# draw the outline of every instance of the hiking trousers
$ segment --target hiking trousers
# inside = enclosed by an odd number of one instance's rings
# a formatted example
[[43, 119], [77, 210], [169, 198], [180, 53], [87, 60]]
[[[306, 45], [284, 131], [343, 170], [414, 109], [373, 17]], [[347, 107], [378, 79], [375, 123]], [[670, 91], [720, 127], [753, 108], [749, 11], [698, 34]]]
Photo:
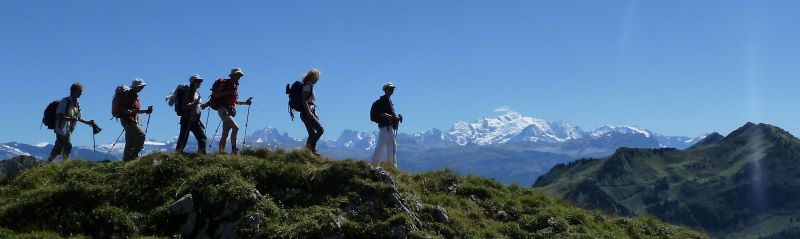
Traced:
[[181, 127], [176, 150], [182, 153], [188, 141], [189, 132], [191, 131], [197, 141], [198, 147], [198, 153], [205, 154], [206, 152], [206, 144], [207, 138], [204, 131], [205, 126], [198, 120], [192, 120], [187, 116], [182, 116], [180, 123]]
[[[50, 158], [60, 155], [64, 156], [68, 156], [71, 152], [72, 147], [71, 140], [71, 136], [69, 135], [65, 136], [59, 135], [61, 134], [56, 133], [56, 141], [50, 155]], [[64, 160], [63, 157], [62, 160]]]
[[312, 150], [312, 151], [316, 152], [316, 146], [318, 141], [321, 137], [324, 132], [324, 130], [319, 121], [314, 115], [305, 112], [301, 112], [300, 117], [305, 126], [308, 133], [308, 137], [306, 145], [307, 148]]
[[120, 121], [125, 131], [125, 146], [123, 156], [123, 161], [130, 161], [136, 159], [143, 148], [146, 137], [145, 133], [138, 124], [137, 122], [130, 120], [126, 120], [124, 119]]
[[375, 151], [371, 160], [371, 163], [375, 165], [379, 164], [384, 161], [389, 163], [395, 167], [397, 167], [396, 158], [397, 145], [396, 142], [397, 131], [390, 125], [388, 126], [380, 127]]

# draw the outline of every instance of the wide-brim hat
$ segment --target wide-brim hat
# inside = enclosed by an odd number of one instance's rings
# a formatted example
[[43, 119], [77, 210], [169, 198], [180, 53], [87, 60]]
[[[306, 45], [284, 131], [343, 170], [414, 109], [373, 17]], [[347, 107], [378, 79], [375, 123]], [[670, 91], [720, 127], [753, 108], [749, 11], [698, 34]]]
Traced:
[[133, 80], [131, 84], [131, 88], [143, 87], [147, 85], [144, 81], [144, 80], [140, 78], [137, 78]]
[[231, 76], [238, 74], [242, 76], [244, 76], [244, 74], [242, 70], [240, 69], [242, 68], [233, 68], [232, 70], [231, 68], [231, 73], [228, 75]]
[[394, 83], [388, 82], [387, 83], [383, 85], [382, 89], [385, 90], [392, 88], [391, 89], [397, 88], [396, 87], [396, 85], [392, 84]]
[[194, 83], [196, 81], [203, 81], [203, 79], [200, 75], [194, 74], [196, 75], [192, 75], [189, 79], [189, 82], [192, 83]]

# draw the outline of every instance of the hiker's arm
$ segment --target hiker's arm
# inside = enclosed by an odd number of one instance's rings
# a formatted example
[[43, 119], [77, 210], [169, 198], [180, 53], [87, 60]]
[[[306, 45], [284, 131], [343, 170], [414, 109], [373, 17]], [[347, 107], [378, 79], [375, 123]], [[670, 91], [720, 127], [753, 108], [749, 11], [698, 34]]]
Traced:
[[144, 110], [138, 109], [136, 113], [133, 114], [149, 114], [153, 112], [153, 107], [151, 106], [149, 106], [147, 110]]
[[238, 99], [236, 104], [241, 105], [251, 105], [253, 101], [252, 102], [252, 97], [250, 97], [245, 101], [239, 101]]

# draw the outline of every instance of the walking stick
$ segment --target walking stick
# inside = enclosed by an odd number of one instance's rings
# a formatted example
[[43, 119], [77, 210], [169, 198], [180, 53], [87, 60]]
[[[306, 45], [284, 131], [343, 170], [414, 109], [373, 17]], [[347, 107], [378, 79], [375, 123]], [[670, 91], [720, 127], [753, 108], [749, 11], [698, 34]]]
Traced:
[[93, 135], [92, 133], [93, 143], [93, 151], [96, 155], [96, 134], [94, 132], [95, 130], [93, 129]]
[[124, 128], [123, 130], [115, 141], [109, 149], [107, 153], [104, 158], [104, 160], [107, 160], [108, 158], [108, 156], [115, 146], [123, 134], [124, 134], [125, 130]]
[[207, 116], [206, 121], [204, 125], [204, 133], [205, 134], [207, 135], [207, 127], [205, 127], [206, 126], [208, 125], [210, 113], [211, 108], [209, 107], [207, 110]]
[[211, 143], [209, 143], [209, 149], [210, 151], [212, 146], [217, 133], [222, 123], [221, 119], [220, 121], [217, 128], [216, 129], [214, 135], [213, 134]]
[[245, 128], [243, 139], [243, 147], [247, 147], [246, 144], [247, 133], [248, 129], [249, 119], [250, 107], [252, 103], [252, 98], [251, 96], [248, 100], [249, 103], [250, 101], [250, 104], [248, 104], [248, 108], [247, 112]]
[[[148, 117], [147, 120], [145, 133], [147, 133], [149, 128], [150, 119], [151, 117], [152, 111], [149, 112], [151, 113], [148, 113]], [[151, 105], [150, 109], [151, 111], [152, 110], [152, 106]]]

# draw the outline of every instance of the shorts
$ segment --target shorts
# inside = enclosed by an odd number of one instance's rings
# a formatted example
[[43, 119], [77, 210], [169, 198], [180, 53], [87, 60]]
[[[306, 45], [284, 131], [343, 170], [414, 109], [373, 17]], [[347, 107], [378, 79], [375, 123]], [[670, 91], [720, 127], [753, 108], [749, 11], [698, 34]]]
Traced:
[[220, 107], [217, 111], [218, 114], [222, 122], [227, 124], [230, 123], [235, 123], [234, 117], [235, 117], [234, 109], [231, 107]]

